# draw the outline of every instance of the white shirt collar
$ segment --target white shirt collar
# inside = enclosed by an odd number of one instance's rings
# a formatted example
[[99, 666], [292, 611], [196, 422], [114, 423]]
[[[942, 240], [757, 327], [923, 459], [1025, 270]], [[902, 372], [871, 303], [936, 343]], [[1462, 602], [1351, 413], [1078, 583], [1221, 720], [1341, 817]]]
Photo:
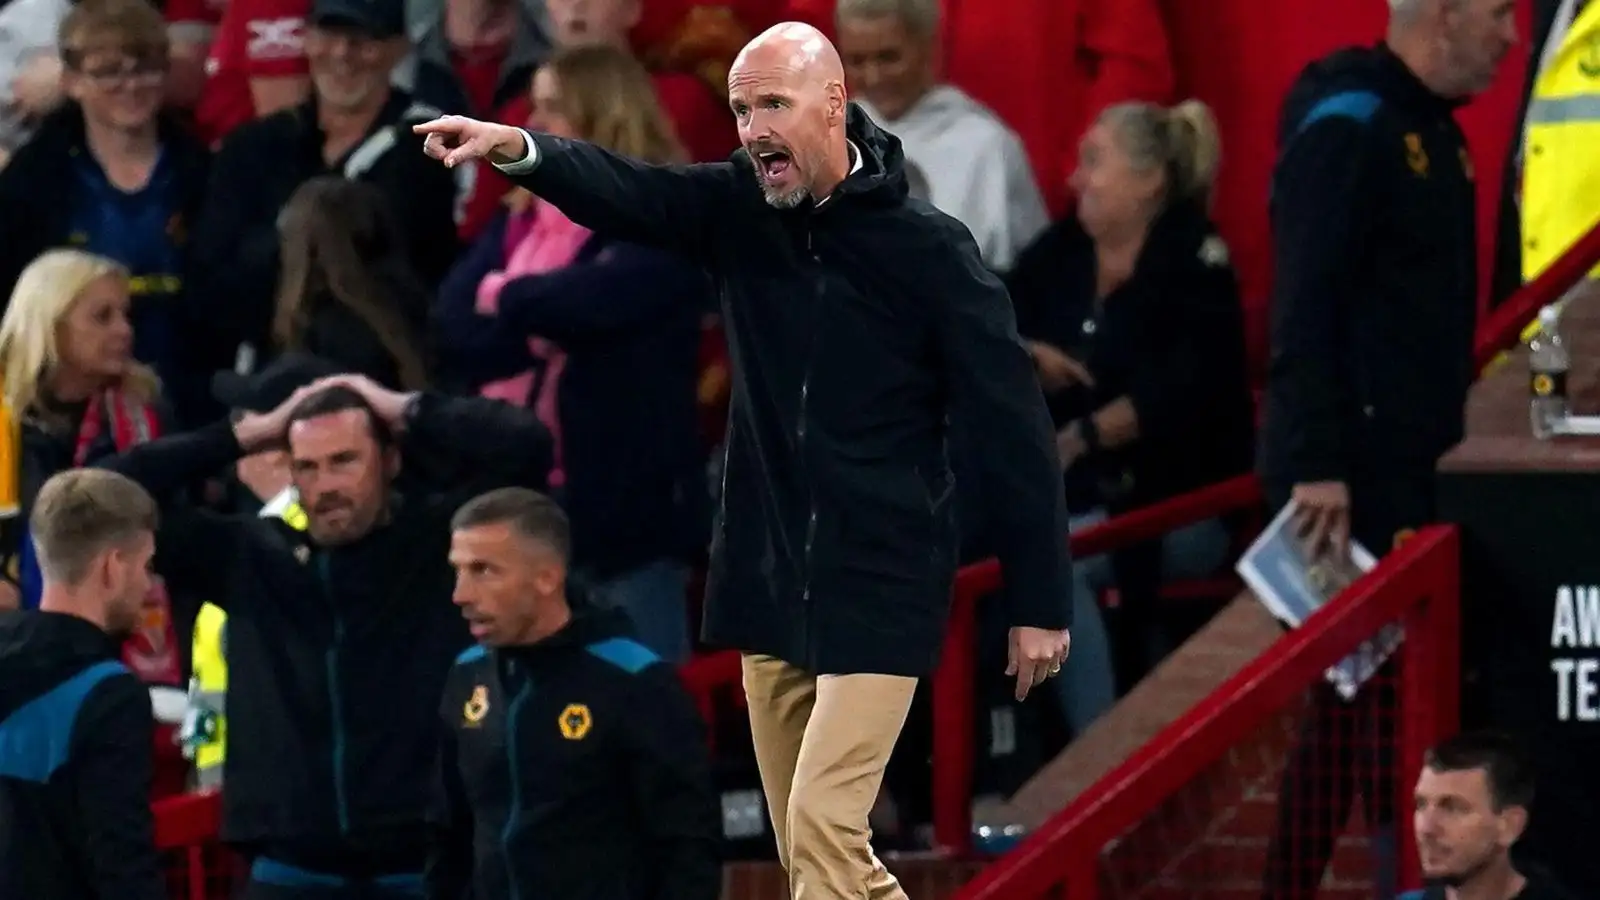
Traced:
[[[851, 165], [847, 177], [854, 174], [864, 166], [863, 155], [857, 146], [852, 142], [847, 140], [847, 150], [851, 158]], [[834, 194], [830, 193], [827, 197], [820, 199], [815, 205], [816, 209], [830, 200]], [[834, 193], [838, 192], [836, 186]]]

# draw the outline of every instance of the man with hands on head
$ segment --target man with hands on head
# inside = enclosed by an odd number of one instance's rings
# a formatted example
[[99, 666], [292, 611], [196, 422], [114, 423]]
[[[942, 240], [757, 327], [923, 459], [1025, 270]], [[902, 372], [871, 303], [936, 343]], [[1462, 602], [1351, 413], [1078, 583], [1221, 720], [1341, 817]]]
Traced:
[[[541, 487], [550, 462], [550, 438], [531, 413], [492, 400], [391, 392], [362, 376], [326, 377], [301, 388], [271, 411], [156, 440], [106, 462], [163, 500], [258, 448], [286, 444], [294, 489], [308, 518], [303, 532], [276, 518], [219, 514], [170, 503], [161, 520], [157, 569], [189, 596], [207, 597], [228, 612], [229, 716], [222, 836], [253, 858], [246, 897], [258, 900], [416, 897], [428, 844], [426, 814], [438, 729], [435, 706], [454, 658], [471, 640], [450, 598], [453, 575], [447, 560], [450, 516], [463, 501], [484, 490], [512, 484]], [[402, 464], [420, 456], [430, 465], [396, 485]]]
[[1065, 516], [1049, 418], [1005, 290], [983, 264], [967, 229], [908, 193], [901, 144], [848, 104], [839, 54], [810, 26], [786, 22], [761, 34], [740, 53], [729, 74], [730, 103], [744, 146], [729, 162], [683, 167], [645, 165], [587, 144], [454, 116], [423, 124], [424, 150], [450, 167], [484, 157], [581, 225], [620, 239], [661, 247], [702, 262], [719, 285], [735, 371], [721, 509], [713, 543], [705, 628], [708, 641], [740, 648], [759, 768], [792, 893], [812, 898], [905, 897], [869, 847], [867, 815], [920, 678], [928, 674], [938, 655], [957, 555], [946, 437], [951, 418], [984, 437], [973, 464], [998, 532], [1011, 615], [1010, 666], [1020, 696], [1058, 670], [1067, 651], [1070, 608]]

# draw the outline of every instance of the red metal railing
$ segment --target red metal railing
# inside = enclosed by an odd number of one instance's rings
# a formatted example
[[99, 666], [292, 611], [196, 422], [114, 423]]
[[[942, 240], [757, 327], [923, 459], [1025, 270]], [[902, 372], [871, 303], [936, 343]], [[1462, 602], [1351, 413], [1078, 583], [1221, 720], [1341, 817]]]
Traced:
[[[1379, 566], [1256, 659], [1082, 795], [956, 895], [963, 900], [1032, 900], [1061, 888], [1070, 900], [1099, 900], [1101, 893], [1101, 853], [1165, 800], [1231, 749], [1233, 742], [1288, 705], [1335, 664], [1393, 621], [1403, 622], [1406, 636], [1398, 651], [1400, 688], [1398, 772], [1417, 772], [1427, 746], [1457, 728], [1458, 687], [1459, 541], [1453, 526], [1429, 526], [1382, 560]], [[1401, 879], [1403, 885], [1416, 885], [1420, 878], [1408, 816], [1400, 815]], [[1402, 782], [1403, 797], [1399, 809], [1409, 809], [1409, 784]]]
[[[950, 621], [940, 667], [934, 676], [934, 748], [932, 797], [936, 840], [942, 849], [964, 855], [971, 850], [970, 793], [973, 775], [976, 601], [1001, 586], [998, 561], [990, 559], [963, 568], [956, 577]], [[1070, 537], [1073, 557], [1081, 558], [1119, 549], [1216, 516], [1258, 506], [1263, 501], [1258, 481], [1250, 474], [1116, 517]], [[1521, 332], [1543, 306], [1554, 301], [1600, 262], [1600, 228], [1598, 224], [1535, 280], [1521, 288], [1480, 323], [1475, 348], [1476, 363], [1481, 369], [1518, 341]]]

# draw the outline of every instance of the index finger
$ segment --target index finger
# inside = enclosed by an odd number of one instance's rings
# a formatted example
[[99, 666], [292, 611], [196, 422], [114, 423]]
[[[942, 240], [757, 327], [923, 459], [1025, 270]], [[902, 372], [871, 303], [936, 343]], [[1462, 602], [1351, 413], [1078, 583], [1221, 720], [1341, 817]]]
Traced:
[[1094, 379], [1092, 375], [1084, 364], [1068, 357], [1064, 357], [1067, 365], [1076, 379], [1081, 383], [1087, 386], [1094, 386]]
[[1024, 700], [1036, 682], [1036, 675], [1039, 662], [1024, 656], [1018, 660], [1017, 669], [1017, 683], [1015, 691], [1015, 700], [1020, 701]]
[[452, 117], [446, 116], [413, 125], [413, 132], [419, 134], [428, 134], [459, 130], [459, 125], [452, 121]]

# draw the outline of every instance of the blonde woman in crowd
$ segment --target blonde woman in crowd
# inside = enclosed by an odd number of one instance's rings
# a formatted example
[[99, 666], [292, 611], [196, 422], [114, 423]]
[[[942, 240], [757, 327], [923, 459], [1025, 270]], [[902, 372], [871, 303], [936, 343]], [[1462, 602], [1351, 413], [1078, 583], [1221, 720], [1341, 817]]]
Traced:
[[[21, 272], [0, 325], [0, 514], [0, 549], [4, 558], [4, 602], [29, 608], [37, 606], [41, 577], [26, 530], [27, 514], [43, 482], [58, 472], [91, 464], [160, 435], [164, 426], [159, 384], [150, 369], [134, 360], [128, 272], [114, 261], [78, 250], [58, 249], [43, 253]], [[123, 661], [148, 684], [179, 685], [182, 678], [181, 648], [166, 587], [156, 578], [138, 627], [123, 647]]]
[[[1254, 424], [1238, 281], [1225, 244], [1208, 216], [1220, 155], [1220, 140], [1209, 108], [1192, 99], [1169, 109], [1149, 103], [1125, 103], [1106, 109], [1086, 133], [1070, 186], [1076, 199], [1076, 214], [1057, 223], [1024, 253], [1008, 279], [1023, 336], [1028, 340], [1055, 423], [1067, 502], [1074, 530], [1250, 470]], [[1182, 627], [1154, 600], [1164, 579], [1205, 577], [1226, 565], [1231, 542], [1228, 523], [1215, 519], [1178, 530], [1157, 541], [1102, 556], [1074, 559], [1076, 612], [1073, 651], [1057, 684], [1069, 726], [1079, 733], [1110, 706], [1117, 693], [1116, 671], [1124, 687], [1147, 671], [1182, 638]], [[1097, 605], [1101, 593], [1118, 587], [1122, 602], [1108, 640]]]

